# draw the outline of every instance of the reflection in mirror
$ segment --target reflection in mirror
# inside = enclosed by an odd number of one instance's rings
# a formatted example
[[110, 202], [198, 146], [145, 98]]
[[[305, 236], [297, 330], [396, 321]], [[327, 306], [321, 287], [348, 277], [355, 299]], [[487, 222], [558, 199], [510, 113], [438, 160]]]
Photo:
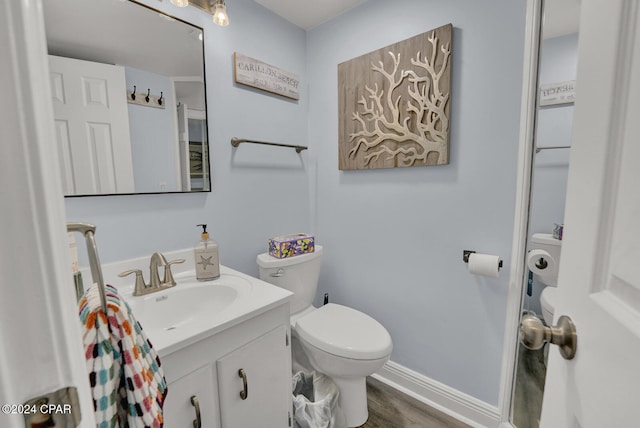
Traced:
[[48, 0], [43, 2], [57, 143], [60, 155], [65, 196], [210, 191], [210, 175], [205, 94], [203, 33], [202, 29], [131, 0]]
[[[557, 269], [561, 252], [560, 229], [554, 226], [563, 224], [571, 141], [577, 60], [579, 12], [580, 0], [544, 0], [541, 36], [539, 44], [538, 85], [539, 92], [537, 108], [529, 210], [529, 226], [527, 244], [527, 276], [523, 282], [524, 293], [522, 313], [531, 313], [541, 318], [545, 324], [551, 325], [553, 321], [553, 307], [557, 285]], [[512, 407], [512, 423], [519, 428], [538, 428], [544, 391], [548, 345], [537, 351], [529, 350], [519, 343], [517, 358]]]

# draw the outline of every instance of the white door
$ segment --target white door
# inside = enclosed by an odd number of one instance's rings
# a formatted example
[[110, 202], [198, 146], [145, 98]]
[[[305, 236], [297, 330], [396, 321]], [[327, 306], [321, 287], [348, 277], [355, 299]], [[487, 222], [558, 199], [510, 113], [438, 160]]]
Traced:
[[550, 349], [541, 423], [541, 427], [627, 427], [640, 425], [640, 30], [640, 3], [635, 0], [582, 0], [574, 126], [565, 221], [565, 234], [559, 280], [559, 299], [554, 312], [556, 321], [560, 315], [567, 315], [574, 321], [577, 331], [577, 352], [573, 360], [563, 360], [555, 348]]
[[56, 138], [63, 171], [63, 184], [66, 195], [134, 193], [134, 181], [124, 67], [53, 56], [49, 56], [51, 88], [54, 109]]

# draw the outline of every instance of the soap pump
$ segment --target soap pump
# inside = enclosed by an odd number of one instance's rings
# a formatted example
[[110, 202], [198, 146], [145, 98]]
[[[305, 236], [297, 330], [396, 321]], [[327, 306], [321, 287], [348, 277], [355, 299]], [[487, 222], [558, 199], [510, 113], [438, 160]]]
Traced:
[[213, 280], [219, 278], [220, 274], [218, 247], [217, 243], [209, 237], [206, 224], [199, 224], [198, 227], [202, 227], [201, 239], [195, 246], [194, 251], [196, 278], [201, 281]]

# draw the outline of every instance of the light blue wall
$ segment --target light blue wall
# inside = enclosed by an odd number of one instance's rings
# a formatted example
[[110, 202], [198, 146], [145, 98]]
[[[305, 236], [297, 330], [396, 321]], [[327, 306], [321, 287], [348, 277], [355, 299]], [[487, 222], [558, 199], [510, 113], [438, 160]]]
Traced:
[[[325, 252], [317, 304], [324, 292], [329, 292], [331, 300], [358, 308], [380, 321], [390, 332], [394, 342], [393, 361], [495, 406], [498, 400], [514, 211], [525, 15], [525, 1], [494, 0], [490, 1], [404, 0], [398, 1], [372, 0], [308, 33], [307, 74], [310, 85], [309, 135], [317, 166], [312, 187], [317, 196], [317, 215], [314, 221], [319, 243], [324, 244]], [[450, 165], [442, 166], [340, 172], [338, 166], [337, 64], [448, 23], [454, 24], [453, 40]], [[499, 279], [471, 276], [461, 258], [465, 249], [502, 256], [506, 265]]]
[[[325, 250], [317, 303], [324, 292], [330, 292], [331, 300], [364, 310], [385, 325], [394, 339], [393, 361], [493, 405], [497, 405], [512, 241], [525, 16], [525, 0], [448, 1], [444, 0], [371, 0], [342, 16], [307, 33], [278, 18], [251, 0], [236, 0], [227, 3], [231, 24], [223, 29], [209, 23], [210, 17], [196, 9], [177, 10], [168, 2], [144, 1], [151, 6], [162, 9], [205, 28], [207, 95], [213, 172], [212, 193], [76, 198], [67, 200], [68, 219], [91, 221], [98, 225], [97, 239], [103, 263], [192, 245], [197, 237], [196, 224], [206, 222], [220, 245], [222, 263], [256, 276], [255, 254], [264, 251], [267, 238], [277, 234], [311, 231]], [[453, 42], [450, 164], [446, 166], [343, 172], [337, 170], [337, 63], [451, 22], [454, 27]], [[233, 51], [245, 54], [302, 76], [299, 103], [233, 84]], [[470, 276], [461, 257], [465, 248], [502, 256], [506, 265], [499, 279]], [[309, 144], [310, 150], [298, 155], [292, 150], [246, 145], [233, 150], [228, 142], [233, 136], [295, 144]]]
[[[308, 131], [308, 100], [305, 64], [306, 56], [305, 32], [264, 9], [252, 0], [235, 0], [227, 5], [231, 24], [224, 28], [213, 25], [210, 15], [194, 7], [178, 9], [167, 1], [145, 0], [144, 3], [204, 28], [205, 40], [206, 84], [212, 168], [212, 193], [66, 198], [67, 219], [92, 222], [98, 226], [96, 236], [102, 263], [147, 255], [153, 252], [192, 247], [200, 236], [196, 224], [208, 222], [210, 231], [219, 244], [221, 263], [257, 276], [256, 255], [266, 250], [267, 239], [273, 235], [309, 230], [309, 212], [307, 162], [308, 152], [298, 155], [292, 150], [243, 144], [235, 150], [230, 146], [232, 136], [294, 144], [305, 144]], [[233, 51], [253, 57], [302, 76], [300, 102], [293, 101], [233, 83]]]
[[151, 95], [159, 96], [162, 91], [166, 108], [156, 108], [130, 103], [128, 104], [135, 188], [135, 192], [154, 192], [163, 191], [159, 183], [165, 183], [164, 191], [176, 191], [180, 188], [177, 171], [179, 165], [175, 139], [177, 134], [174, 128], [175, 104], [171, 90], [171, 83], [169, 77], [146, 71], [127, 67], [125, 73], [127, 89], [132, 90], [135, 84], [138, 97], [144, 97], [150, 88]]

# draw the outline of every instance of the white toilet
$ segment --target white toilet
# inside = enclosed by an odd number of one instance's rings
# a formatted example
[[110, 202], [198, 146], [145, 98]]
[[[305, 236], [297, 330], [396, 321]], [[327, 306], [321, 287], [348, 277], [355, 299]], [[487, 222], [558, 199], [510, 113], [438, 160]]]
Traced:
[[389, 358], [392, 350], [392, 340], [386, 329], [378, 322], [366, 314], [345, 306], [330, 303], [318, 308], [311, 306], [316, 293], [323, 250], [321, 246], [315, 245], [315, 252], [282, 259], [275, 258], [266, 253], [257, 256], [261, 279], [293, 292], [291, 303], [291, 327], [293, 339], [299, 341], [313, 369], [330, 376], [339, 388], [340, 394], [340, 405], [349, 427], [356, 427], [365, 423], [368, 418], [366, 387], [365, 378], [380, 369]]
[[[541, 271], [533, 271], [541, 282], [546, 285], [540, 296], [540, 301], [543, 317], [547, 326], [552, 326], [557, 291], [558, 269], [560, 261], [562, 241], [555, 238], [550, 234], [537, 233], [532, 235], [532, 250], [542, 250], [547, 252], [550, 256], [550, 260], [545, 260], [547, 266]], [[536, 260], [531, 260], [528, 264], [540, 262]]]

